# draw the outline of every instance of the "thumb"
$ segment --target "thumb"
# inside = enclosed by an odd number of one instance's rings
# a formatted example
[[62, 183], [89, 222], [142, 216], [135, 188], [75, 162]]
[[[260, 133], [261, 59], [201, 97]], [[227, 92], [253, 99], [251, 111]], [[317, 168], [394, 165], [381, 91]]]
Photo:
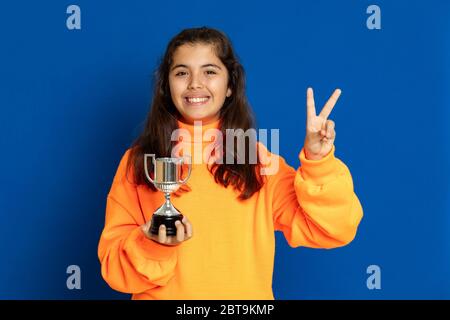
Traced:
[[150, 228], [150, 223], [148, 222], [142, 225], [141, 226], [142, 231], [145, 231], [143, 232], [148, 233]]

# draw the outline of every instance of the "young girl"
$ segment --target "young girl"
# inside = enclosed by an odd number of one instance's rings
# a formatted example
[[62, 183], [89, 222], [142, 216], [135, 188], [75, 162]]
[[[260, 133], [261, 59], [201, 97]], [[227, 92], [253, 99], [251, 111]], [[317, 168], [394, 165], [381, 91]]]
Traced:
[[[250, 129], [255, 127], [245, 92], [244, 70], [235, 56], [231, 43], [223, 33], [217, 30], [203, 27], [183, 30], [170, 41], [157, 73], [152, 104], [143, 132], [124, 155], [120, 163], [107, 198], [105, 226], [99, 242], [98, 253], [103, 278], [115, 290], [133, 294], [132, 299], [273, 299], [272, 282], [275, 245], [274, 231], [281, 230], [291, 247], [333, 248], [346, 245], [353, 240], [363, 214], [361, 205], [353, 189], [352, 177], [346, 165], [334, 156], [335, 123], [327, 119], [340, 94], [339, 90], [335, 91], [320, 113], [316, 115], [312, 89], [307, 89], [307, 121], [304, 145], [299, 154], [301, 166], [296, 170], [288, 165], [283, 158], [267, 151], [262, 143], [257, 143], [257, 161], [241, 163], [226, 161], [226, 156], [238, 157], [222, 142], [223, 152], [209, 146], [218, 136], [201, 135], [202, 139], [172, 139], [176, 129], [185, 129], [193, 138], [198, 130], [195, 121], [201, 121], [201, 134], [212, 128], [229, 140], [225, 129]], [[158, 157], [170, 157], [174, 147], [182, 145], [187, 154], [199, 149], [215, 162], [192, 163], [192, 171], [187, 183], [170, 201], [183, 213], [185, 219], [176, 223], [177, 235], [167, 236], [164, 224], [160, 227], [158, 236], [149, 232], [153, 212], [164, 202], [164, 196], [147, 179], [144, 172], [144, 154], [154, 153]], [[269, 174], [262, 174], [265, 168], [277, 161], [277, 170]], [[254, 147], [248, 140], [244, 146], [249, 153]]]

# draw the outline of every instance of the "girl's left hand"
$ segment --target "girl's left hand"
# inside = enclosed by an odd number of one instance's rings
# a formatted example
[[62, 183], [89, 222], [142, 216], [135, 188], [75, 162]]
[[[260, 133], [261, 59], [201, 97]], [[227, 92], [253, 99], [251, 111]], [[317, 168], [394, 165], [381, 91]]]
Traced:
[[304, 150], [306, 158], [310, 160], [319, 160], [326, 156], [332, 149], [336, 134], [334, 129], [335, 125], [334, 121], [327, 119], [338, 99], [341, 93], [341, 89], [336, 89], [323, 108], [318, 117], [316, 114], [313, 92], [312, 88], [307, 88], [307, 116], [306, 133], [304, 145]]

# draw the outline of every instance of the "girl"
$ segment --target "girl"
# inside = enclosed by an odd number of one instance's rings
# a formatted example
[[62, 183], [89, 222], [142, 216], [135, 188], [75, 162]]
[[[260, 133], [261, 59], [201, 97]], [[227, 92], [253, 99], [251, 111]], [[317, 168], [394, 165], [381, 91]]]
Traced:
[[[261, 143], [256, 144], [257, 163], [224, 161], [230, 154], [236, 159], [235, 151], [223, 147], [222, 153], [208, 147], [219, 135], [198, 141], [189, 138], [172, 141], [175, 129], [186, 129], [192, 138], [198, 129], [194, 122], [201, 121], [201, 133], [213, 128], [227, 140], [226, 129], [254, 129], [254, 122], [245, 93], [244, 70], [234, 54], [231, 43], [223, 33], [217, 30], [204, 27], [183, 30], [170, 41], [157, 73], [152, 104], [143, 132], [124, 155], [120, 163], [107, 198], [105, 226], [99, 242], [98, 253], [103, 278], [115, 290], [133, 294], [132, 299], [273, 299], [272, 281], [275, 245], [274, 231], [281, 230], [291, 247], [333, 248], [346, 245], [353, 240], [363, 213], [361, 205], [353, 189], [352, 177], [346, 165], [334, 156], [334, 122], [327, 119], [340, 94], [340, 90], [336, 90], [320, 113], [316, 116], [312, 89], [307, 89], [307, 120], [304, 146], [298, 155], [302, 165], [296, 170], [288, 165], [281, 156], [269, 153]], [[192, 172], [187, 185], [172, 198], [173, 203], [185, 216], [182, 222], [177, 222], [177, 235], [168, 237], [163, 224], [156, 236], [149, 232], [152, 214], [163, 202], [164, 198], [144, 176], [144, 153], [154, 153], [158, 157], [171, 156], [173, 148], [181, 145], [187, 153], [200, 149], [215, 161], [206, 163], [192, 163]], [[279, 163], [274, 173], [265, 175], [262, 170], [275, 162]], [[250, 141], [244, 144], [249, 153], [255, 146]]]

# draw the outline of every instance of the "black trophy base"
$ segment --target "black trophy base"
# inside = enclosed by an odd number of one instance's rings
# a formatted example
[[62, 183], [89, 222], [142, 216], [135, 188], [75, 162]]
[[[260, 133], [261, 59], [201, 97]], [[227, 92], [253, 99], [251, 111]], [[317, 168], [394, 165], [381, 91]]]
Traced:
[[181, 221], [183, 219], [183, 215], [182, 214], [174, 216], [165, 216], [154, 214], [153, 213], [150, 231], [153, 235], [158, 235], [158, 233], [160, 225], [164, 224], [166, 228], [166, 235], [169, 236], [175, 236], [177, 231], [175, 224], [176, 221], [179, 220]]

